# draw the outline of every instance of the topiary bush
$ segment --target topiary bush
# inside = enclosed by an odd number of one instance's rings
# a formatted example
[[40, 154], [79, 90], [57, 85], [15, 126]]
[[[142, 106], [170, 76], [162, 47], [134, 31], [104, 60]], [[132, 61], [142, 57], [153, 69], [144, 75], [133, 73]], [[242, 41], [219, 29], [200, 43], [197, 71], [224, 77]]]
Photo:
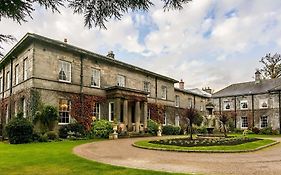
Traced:
[[181, 130], [182, 129], [178, 126], [170, 125], [165, 125], [167, 126], [163, 126], [162, 131], [163, 134], [166, 135], [179, 135]]
[[93, 123], [92, 130], [93, 135], [98, 138], [108, 138], [110, 133], [114, 132], [113, 131], [112, 123], [106, 120], [98, 120]]
[[207, 132], [208, 132], [206, 127], [203, 126], [201, 127], [196, 128], [197, 134], [207, 134]]
[[23, 113], [20, 113], [8, 123], [5, 128], [9, 141], [12, 144], [18, 144], [32, 142], [33, 138], [33, 127], [32, 123], [23, 117]]
[[152, 134], [153, 135], [157, 135], [157, 133], [159, 125], [158, 123], [150, 119], [147, 121], [147, 129], [148, 133]]

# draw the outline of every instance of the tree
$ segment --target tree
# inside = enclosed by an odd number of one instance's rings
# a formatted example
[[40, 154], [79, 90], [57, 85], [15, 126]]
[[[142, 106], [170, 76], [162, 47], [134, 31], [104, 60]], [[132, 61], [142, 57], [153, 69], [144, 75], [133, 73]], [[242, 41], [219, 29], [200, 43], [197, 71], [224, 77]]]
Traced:
[[272, 79], [281, 77], [281, 58], [280, 54], [274, 54], [273, 56], [269, 53], [270, 54], [266, 54], [266, 56], [261, 58], [260, 62], [263, 64], [263, 68], [260, 70], [265, 76], [266, 77]]
[[188, 122], [190, 130], [190, 138], [192, 141], [192, 134], [193, 132], [192, 125], [197, 119], [199, 115], [197, 110], [195, 108], [191, 107], [192, 108], [187, 108], [185, 109], [185, 113], [184, 115], [187, 120], [186, 121]]
[[[149, 11], [150, 7], [154, 5], [150, 0], [31, 0], [27, 1], [19, 0], [1, 0], [0, 7], [0, 19], [5, 18], [11, 19], [15, 21], [20, 24], [23, 22], [27, 22], [28, 17], [32, 19], [32, 13], [35, 9], [34, 6], [38, 4], [46, 9], [50, 9], [54, 12], [60, 12], [59, 9], [61, 7], [67, 7], [72, 9], [75, 14], [79, 14], [84, 16], [84, 25], [90, 28], [94, 27], [98, 27], [106, 29], [105, 23], [110, 19], [114, 18], [115, 19], [121, 20], [122, 16], [127, 13], [131, 11]], [[192, 0], [160, 0], [164, 3], [163, 10], [177, 9], [179, 10], [183, 8], [183, 6]], [[12, 41], [15, 39], [9, 35], [5, 35], [1, 34], [0, 37], [0, 44], [8, 41]]]
[[224, 136], [227, 137], [226, 128], [226, 124], [229, 119], [227, 116], [228, 115], [223, 114], [219, 116], [219, 119], [223, 128]]

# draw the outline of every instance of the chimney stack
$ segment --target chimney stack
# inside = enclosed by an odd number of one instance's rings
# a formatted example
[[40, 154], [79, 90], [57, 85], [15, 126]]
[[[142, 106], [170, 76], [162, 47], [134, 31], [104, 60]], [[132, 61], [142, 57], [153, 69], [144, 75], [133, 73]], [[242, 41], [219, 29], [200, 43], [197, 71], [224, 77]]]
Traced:
[[67, 43], [67, 38], [64, 38], [64, 43]]
[[113, 51], [109, 51], [107, 55], [107, 57], [109, 57], [113, 59], [115, 59], [115, 53], [114, 55]]
[[179, 83], [179, 89], [184, 90], [184, 83], [182, 79], [181, 80]]
[[202, 90], [210, 94], [212, 94], [212, 89], [209, 87], [204, 87], [206, 88], [202, 88]]
[[256, 84], [261, 82], [261, 73], [258, 68], [255, 73], [255, 82]]

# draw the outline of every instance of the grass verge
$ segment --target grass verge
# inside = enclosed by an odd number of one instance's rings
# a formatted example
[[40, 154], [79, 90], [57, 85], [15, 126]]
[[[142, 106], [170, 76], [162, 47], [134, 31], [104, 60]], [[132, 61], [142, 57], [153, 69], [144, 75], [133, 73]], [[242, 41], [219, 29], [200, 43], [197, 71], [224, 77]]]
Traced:
[[190, 147], [186, 147], [170, 145], [166, 145], [149, 143], [149, 140], [134, 142], [133, 146], [141, 148], [148, 149], [166, 151], [190, 152], [200, 152], [207, 153], [205, 152], [222, 153], [249, 152], [255, 151], [280, 143], [273, 140], [267, 139], [256, 141], [237, 145], [227, 146], [204, 146]]
[[89, 142], [84, 140], [85, 141], [66, 141], [58, 142], [40, 143], [36, 143], [16, 145], [12, 145], [0, 142], [0, 174], [11, 175], [23, 175], [21, 174], [29, 175], [33, 174], [40, 175], [74, 175], [78, 174], [89, 175], [124, 175], [122, 174], [131, 175], [171, 175], [172, 173], [144, 170], [134, 169], [109, 165], [87, 160], [79, 157], [73, 154], [72, 150], [75, 146]]

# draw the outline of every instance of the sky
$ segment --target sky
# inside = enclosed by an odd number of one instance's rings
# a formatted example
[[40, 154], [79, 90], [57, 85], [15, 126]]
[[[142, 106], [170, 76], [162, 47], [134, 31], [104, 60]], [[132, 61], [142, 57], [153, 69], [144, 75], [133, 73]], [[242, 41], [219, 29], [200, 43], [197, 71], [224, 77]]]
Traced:
[[[113, 51], [118, 60], [138, 66], [185, 82], [185, 88], [200, 88], [209, 87], [217, 91], [233, 83], [249, 81], [253, 81], [256, 69], [263, 67], [258, 61], [268, 53], [280, 53], [281, 45], [281, 0], [273, 0], [269, 1], [263, 0], [194, 0], [190, 3], [184, 6], [183, 10], [172, 10], [163, 12], [163, 3], [159, 0], [153, 0], [154, 5], [149, 12], [137, 12], [125, 14], [121, 21], [112, 19], [106, 24], [107, 30], [96, 28], [89, 29], [84, 26], [84, 20], [82, 15], [74, 15], [70, 9], [64, 8], [60, 8], [61, 14], [51, 12], [39, 7], [32, 14], [33, 18], [20, 25], [12, 20], [4, 19], [0, 22], [0, 33], [5, 34], [12, 34], [19, 40], [28, 32], [39, 34], [54, 39], [63, 41], [67, 37], [68, 43], [100, 54], [106, 55], [109, 51]], [[14, 44], [4, 44], [4, 53], [6, 53], [12, 48]]]

